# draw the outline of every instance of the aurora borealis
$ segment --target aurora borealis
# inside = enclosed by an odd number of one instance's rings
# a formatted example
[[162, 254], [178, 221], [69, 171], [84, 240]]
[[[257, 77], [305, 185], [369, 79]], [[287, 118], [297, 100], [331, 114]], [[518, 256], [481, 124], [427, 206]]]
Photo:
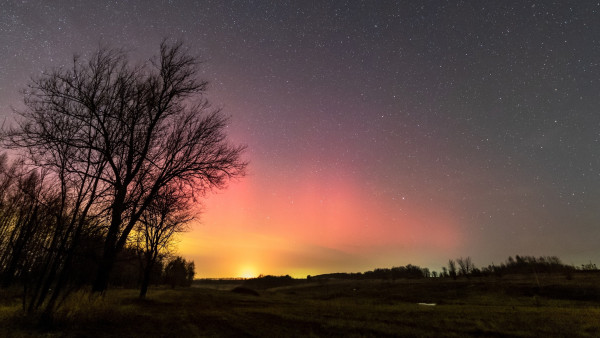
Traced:
[[211, 83], [207, 99], [231, 116], [229, 132], [232, 142], [247, 144], [248, 177], [230, 183], [229, 189], [206, 196], [200, 221], [181, 237], [179, 253], [196, 261], [197, 277], [227, 277], [263, 274], [289, 274], [295, 276], [342, 271], [353, 272], [412, 263], [438, 270], [451, 258], [470, 255], [478, 266], [502, 261], [510, 255], [557, 255], [570, 265], [600, 261], [600, 24], [600, 5], [592, 1], [85, 1], [3, 1], [0, 13], [0, 113], [11, 123], [11, 107], [20, 108], [22, 97], [19, 92], [34, 73], [68, 64], [75, 52], [84, 55], [103, 45], [122, 47], [141, 62], [155, 53], [162, 38], [181, 39], [205, 61], [203, 77]]

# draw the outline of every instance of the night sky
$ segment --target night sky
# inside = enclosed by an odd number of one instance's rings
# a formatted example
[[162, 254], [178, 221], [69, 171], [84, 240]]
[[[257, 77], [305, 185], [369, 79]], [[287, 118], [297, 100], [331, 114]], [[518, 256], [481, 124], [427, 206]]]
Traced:
[[126, 48], [135, 64], [156, 55], [162, 38], [180, 39], [205, 61], [201, 75], [211, 83], [207, 98], [232, 118], [227, 130], [233, 143], [248, 145], [249, 175], [203, 201], [204, 212], [192, 231], [180, 237], [179, 254], [196, 261], [197, 277], [251, 276], [259, 273], [302, 277], [308, 274], [366, 271], [375, 268], [414, 264], [440, 271], [450, 258], [470, 256], [478, 267], [502, 262], [510, 255], [557, 255], [567, 264], [600, 263], [600, 3], [589, 1], [131, 1], [93, 1], [0, 1], [0, 112], [9, 124], [14, 118], [10, 109], [22, 107], [21, 93], [30, 77], [52, 67], [69, 66], [74, 52], [85, 56], [102, 45]]

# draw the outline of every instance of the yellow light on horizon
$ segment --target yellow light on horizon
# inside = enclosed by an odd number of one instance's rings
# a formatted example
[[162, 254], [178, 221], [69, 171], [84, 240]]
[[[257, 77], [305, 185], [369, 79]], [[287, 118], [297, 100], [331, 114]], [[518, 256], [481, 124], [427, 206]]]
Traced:
[[246, 278], [253, 278], [257, 277], [256, 270], [251, 266], [245, 266], [240, 270], [240, 274], [239, 277]]

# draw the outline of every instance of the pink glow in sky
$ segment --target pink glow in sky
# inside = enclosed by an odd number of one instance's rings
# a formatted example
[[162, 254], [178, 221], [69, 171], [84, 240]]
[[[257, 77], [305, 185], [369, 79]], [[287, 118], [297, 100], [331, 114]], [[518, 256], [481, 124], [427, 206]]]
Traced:
[[299, 173], [293, 183], [282, 181], [261, 182], [259, 175], [252, 173], [241, 181], [232, 183], [227, 191], [208, 197], [200, 223], [195, 225], [190, 233], [183, 235], [180, 250], [182, 254], [203, 262], [199, 266], [198, 275], [206, 277], [225, 277], [240, 276], [244, 269], [250, 269], [257, 274], [290, 274], [297, 277], [346, 269], [356, 270], [372, 268], [375, 263], [386, 267], [405, 263], [407, 251], [414, 257], [420, 256], [419, 264], [427, 264], [431, 252], [445, 252], [451, 255], [460, 244], [462, 235], [455, 216], [442, 208], [427, 210], [403, 198], [383, 205], [370, 198], [357, 181], [323, 173]]
[[478, 267], [500, 262], [512, 255], [557, 255], [569, 264], [600, 262], [600, 113], [599, 4], [594, 2], [506, 1], [299, 1], [133, 1], [111, 2], [84, 0], [75, 2], [53, 1], [41, 5], [34, 1], [8, 2], [0, 12], [0, 113], [10, 121], [12, 107], [21, 107], [23, 88], [31, 76], [43, 70], [71, 63], [73, 53], [86, 54], [102, 44], [125, 48], [137, 62], [156, 54], [161, 39], [178, 38], [203, 59], [201, 76], [210, 82], [208, 100], [232, 117], [228, 132], [233, 143], [248, 145], [249, 175], [203, 201], [205, 211], [189, 233], [181, 235], [179, 253], [196, 261], [198, 277], [227, 277], [273, 274], [304, 275], [333, 272], [353, 272], [411, 264], [439, 271], [451, 258], [470, 256]]

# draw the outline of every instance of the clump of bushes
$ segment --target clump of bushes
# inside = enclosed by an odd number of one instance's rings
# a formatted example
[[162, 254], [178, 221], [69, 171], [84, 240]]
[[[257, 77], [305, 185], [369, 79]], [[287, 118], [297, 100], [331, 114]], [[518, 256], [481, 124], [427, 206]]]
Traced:
[[265, 289], [277, 287], [286, 286], [294, 284], [294, 280], [291, 276], [287, 275], [283, 276], [279, 276], [265, 275], [267, 276], [260, 275], [259, 277], [250, 279], [244, 281], [244, 286], [245, 286], [257, 289]]

